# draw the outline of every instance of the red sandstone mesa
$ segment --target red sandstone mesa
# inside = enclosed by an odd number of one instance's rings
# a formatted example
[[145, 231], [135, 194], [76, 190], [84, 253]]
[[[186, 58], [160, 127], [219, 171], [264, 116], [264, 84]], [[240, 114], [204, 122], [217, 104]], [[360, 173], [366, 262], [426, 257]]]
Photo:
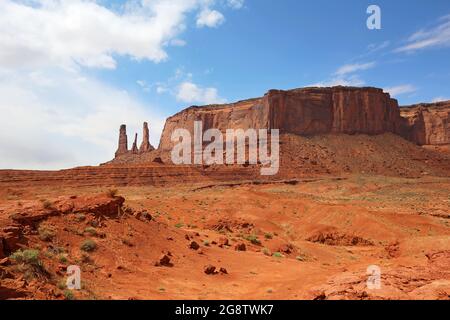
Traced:
[[374, 88], [334, 87], [332, 88], [307, 88], [284, 91], [280, 90], [271, 90], [261, 98], [246, 100], [231, 104], [199, 107], [193, 106], [167, 119], [160, 143], [159, 150], [164, 154], [170, 153], [174, 145], [171, 139], [172, 132], [178, 128], [185, 128], [193, 133], [194, 121], [203, 121], [203, 129], [217, 128], [223, 132], [227, 129], [280, 129], [281, 134], [293, 134], [307, 136], [326, 134], [363, 134], [374, 135], [386, 133], [394, 133], [400, 135], [404, 138], [420, 145], [429, 144], [450, 144], [449, 116], [450, 108], [450, 102], [442, 103], [438, 105], [422, 105], [418, 107], [403, 109], [399, 108], [397, 100], [391, 98], [389, 94], [380, 89]]

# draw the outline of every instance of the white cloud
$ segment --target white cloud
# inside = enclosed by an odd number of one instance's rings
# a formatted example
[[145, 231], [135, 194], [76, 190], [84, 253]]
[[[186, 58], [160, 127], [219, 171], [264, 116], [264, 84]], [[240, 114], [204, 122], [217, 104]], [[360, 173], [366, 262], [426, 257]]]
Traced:
[[450, 98], [446, 97], [445, 97], [439, 96], [441, 97], [437, 97], [432, 100], [433, 103], [439, 102], [448, 101], [450, 100]]
[[227, 101], [218, 95], [218, 90], [215, 88], [203, 88], [192, 82], [186, 81], [181, 84], [178, 88], [176, 97], [179, 101], [187, 103], [194, 103], [207, 104], [205, 105], [212, 104], [219, 104], [224, 103]]
[[369, 69], [374, 67], [377, 64], [374, 62], [368, 62], [370, 63], [365, 63], [359, 64], [361, 63], [349, 64], [345, 65], [341, 67], [336, 71], [335, 75], [339, 76], [343, 76], [352, 73]]
[[244, 5], [245, 0], [227, 0], [227, 2], [228, 6], [234, 9], [241, 9]]
[[141, 87], [143, 91], [148, 92], [150, 91], [151, 87], [152, 86], [148, 85], [146, 81], [142, 80], [139, 80], [135, 82]]
[[208, 8], [204, 8], [200, 13], [197, 18], [197, 26], [201, 28], [202, 27], [209, 27], [213, 28], [217, 27], [223, 23], [225, 22], [225, 18], [221, 12], [215, 10], [211, 10]]
[[[82, 78], [77, 74], [59, 70], [41, 72], [37, 82], [31, 74], [4, 71], [0, 73], [0, 113], [5, 116], [0, 127], [1, 142], [0, 147], [0, 168], [56, 169], [84, 165], [96, 165], [111, 159], [117, 147], [118, 129], [121, 123], [129, 124], [129, 135], [135, 132], [141, 133], [142, 121], [150, 121], [152, 143], [157, 145], [164, 122], [164, 117], [154, 110], [141, 104], [125, 92], [110, 87], [90, 78]], [[47, 83], [43, 86], [39, 86], [43, 79], [52, 79]]]
[[393, 87], [385, 88], [384, 91], [389, 93], [390, 95], [394, 97], [405, 94], [410, 93], [416, 92], [417, 90], [418, 89], [414, 86], [410, 84], [405, 84], [403, 85], [395, 86]]
[[182, 47], [186, 45], [187, 44], [185, 40], [179, 39], [174, 39], [170, 41], [170, 45], [173, 46], [178, 47]]
[[408, 38], [407, 44], [395, 50], [397, 52], [412, 52], [428, 48], [439, 47], [446, 47], [450, 46], [450, 14], [441, 18], [436, 26], [432, 28], [427, 29], [423, 29], [415, 33]]
[[329, 80], [317, 83], [311, 85], [309, 86], [316, 87], [323, 87], [344, 86], [354, 86], [356, 87], [365, 85], [365, 81], [361, 79], [358, 75], [350, 75], [352, 76], [344, 77], [335, 77]]
[[200, 5], [201, 0], [177, 0], [133, 1], [134, 6], [128, 5], [121, 13], [103, 6], [93, 0], [43, 0], [23, 1], [1, 0], [0, 5], [0, 67], [45, 66], [63, 65], [69, 68], [79, 65], [90, 67], [113, 69], [117, 66], [113, 55], [129, 56], [137, 60], [147, 59], [156, 63], [168, 58], [163, 46], [184, 30], [184, 22], [186, 14]]
[[[119, 124], [128, 123], [130, 136], [136, 131], [141, 134], [142, 121], [150, 121], [151, 142], [157, 146], [166, 114], [162, 115], [150, 106], [141, 103], [124, 91], [105, 84], [89, 75], [86, 68], [116, 69], [118, 57], [126, 57], [134, 61], [147, 61], [158, 63], [167, 59], [166, 46], [183, 46], [187, 43], [179, 37], [186, 28], [188, 14], [195, 16], [200, 12], [214, 12], [205, 18], [204, 26], [217, 26], [224, 21], [223, 15], [213, 9], [216, 4], [229, 5], [218, 0], [127, 0], [107, 6], [103, 0], [0, 0], [0, 112], [3, 116], [0, 128], [0, 168], [56, 169], [84, 165], [94, 165], [111, 159], [117, 146]], [[195, 85], [194, 87], [184, 86], [179, 98], [203, 102], [223, 102], [214, 88], [201, 88]], [[136, 83], [146, 91], [154, 86], [139, 78]], [[162, 93], [171, 89], [163, 84], [155, 86], [157, 92]], [[188, 74], [177, 82], [186, 81], [193, 76]]]
[[368, 54], [371, 54], [377, 52], [386, 48], [390, 46], [390, 41], [385, 41], [381, 43], [376, 43], [370, 44], [367, 48], [368, 50]]

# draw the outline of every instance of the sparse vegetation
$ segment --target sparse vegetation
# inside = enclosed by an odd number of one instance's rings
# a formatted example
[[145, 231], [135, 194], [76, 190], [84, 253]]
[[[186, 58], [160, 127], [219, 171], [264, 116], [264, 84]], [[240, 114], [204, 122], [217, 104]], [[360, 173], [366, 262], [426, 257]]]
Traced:
[[265, 233], [264, 237], [268, 240], [273, 239], [273, 235], [270, 233]]
[[80, 248], [84, 251], [87, 252], [92, 252], [96, 250], [97, 249], [97, 245], [96, 242], [90, 239], [88, 239], [83, 242]]
[[284, 256], [279, 252], [274, 252], [272, 256], [276, 258], [283, 258]]
[[261, 242], [255, 234], [253, 234], [251, 235], [245, 236], [244, 239], [245, 239], [253, 244], [257, 245], [261, 245]]
[[75, 215], [75, 220], [78, 222], [82, 222], [86, 220], [86, 216], [84, 214], [80, 213]]
[[68, 289], [64, 290], [64, 296], [66, 300], [75, 300], [75, 297], [72, 291]]
[[31, 249], [27, 249], [25, 250], [19, 250], [13, 253], [10, 257], [11, 260], [17, 263], [20, 263], [30, 265], [37, 267], [41, 267], [42, 263], [39, 258], [39, 251], [37, 250]]
[[43, 264], [39, 258], [39, 251], [34, 249], [28, 249], [24, 250], [19, 250], [13, 253], [9, 258], [16, 264], [15, 269], [20, 272], [24, 275], [24, 278], [30, 281], [35, 278], [44, 275], [46, 275], [46, 271]]
[[206, 247], [210, 246], [210, 242], [207, 240], [206, 240], [203, 242], [204, 246], [208, 246]]
[[54, 239], [55, 235], [55, 231], [50, 228], [45, 226], [41, 226], [38, 228], [38, 232], [40, 240], [48, 242], [50, 242]]
[[97, 230], [93, 227], [87, 227], [84, 231], [84, 233], [89, 235], [92, 236], [98, 236], [98, 234]]
[[178, 223], [174, 226], [177, 228], [181, 228], [185, 225], [182, 223]]

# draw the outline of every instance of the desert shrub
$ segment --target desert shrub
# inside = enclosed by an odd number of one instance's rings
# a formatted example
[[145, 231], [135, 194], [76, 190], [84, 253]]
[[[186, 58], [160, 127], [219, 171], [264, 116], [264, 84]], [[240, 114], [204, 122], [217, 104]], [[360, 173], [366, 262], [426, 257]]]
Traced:
[[37, 250], [31, 249], [28, 249], [24, 250], [19, 250], [13, 253], [10, 257], [11, 260], [17, 263], [20, 263], [39, 267], [43, 266], [39, 258], [39, 251]]
[[64, 254], [60, 254], [58, 257], [59, 262], [64, 264], [68, 262], [67, 256]]
[[82, 222], [86, 220], [86, 216], [84, 214], [80, 213], [75, 215], [75, 220], [78, 222]]
[[88, 239], [83, 242], [80, 248], [84, 251], [87, 252], [91, 252], [96, 250], [97, 249], [97, 245], [95, 241]]
[[107, 191], [107, 195], [112, 198], [116, 197], [118, 193], [118, 190], [116, 189], [110, 189]]
[[295, 258], [299, 261], [303, 261], [301, 262], [306, 261], [307, 258], [303, 255], [300, 255]]
[[210, 242], [207, 240], [206, 240], [203, 242], [204, 246], [210, 246]]
[[61, 280], [57, 283], [57, 288], [60, 290], [65, 290], [67, 287], [66, 281], [63, 279]]
[[75, 297], [72, 291], [67, 289], [65, 290], [64, 291], [64, 296], [66, 300], [75, 300]]
[[270, 233], [265, 233], [264, 237], [265, 236], [266, 237], [264, 238], [268, 240], [273, 239], [273, 235]]
[[269, 256], [271, 255], [271, 253], [269, 249], [268, 248], [264, 248], [262, 251], [264, 255]]
[[280, 252], [276, 252], [271, 256], [278, 258], [283, 258], [283, 256]]
[[174, 226], [177, 228], [181, 228], [185, 225], [182, 223], [178, 223]]
[[98, 234], [97, 230], [93, 227], [87, 227], [84, 231], [84, 233], [86, 233], [91, 236], [97, 236]]
[[252, 234], [253, 235], [249, 235], [244, 238], [252, 243], [252, 244], [259, 245], [261, 244], [261, 242], [256, 235]]
[[40, 240], [44, 241], [49, 242], [53, 240], [55, 236], [55, 232], [51, 229], [47, 227], [43, 226], [41, 226], [38, 228], [38, 232]]

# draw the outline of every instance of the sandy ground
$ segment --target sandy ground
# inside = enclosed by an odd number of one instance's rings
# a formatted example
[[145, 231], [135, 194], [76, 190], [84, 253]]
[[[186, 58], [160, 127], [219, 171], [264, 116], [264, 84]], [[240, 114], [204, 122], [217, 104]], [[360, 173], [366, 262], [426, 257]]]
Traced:
[[[75, 264], [81, 266], [82, 290], [74, 292], [74, 298], [81, 299], [450, 299], [450, 178], [426, 177], [411, 179], [379, 176], [349, 175], [340, 177], [320, 177], [296, 184], [277, 183], [262, 185], [213, 186], [203, 189], [204, 184], [169, 187], [126, 187], [118, 189], [118, 194], [126, 199], [124, 213], [118, 217], [112, 216], [85, 215], [84, 220], [74, 214], [48, 216], [24, 229], [25, 241], [18, 244], [24, 248], [36, 248], [46, 271], [44, 275], [24, 273], [16, 261], [0, 262], [0, 298], [21, 298], [58, 299], [71, 298], [62, 285], [66, 279], [65, 266]], [[45, 202], [52, 203], [62, 197], [91, 197], [107, 193], [108, 188], [41, 188], [6, 188], [0, 191], [0, 224], [7, 225], [12, 212], [28, 205], [42, 206]], [[367, 267], [377, 265], [381, 271], [381, 289], [372, 290], [367, 287]], [[79, 247], [87, 239], [94, 239], [97, 249], [86, 254]], [[50, 229], [54, 234], [50, 240], [42, 241], [39, 227]], [[205, 274], [206, 265], [227, 269], [225, 273]], [[170, 258], [170, 266], [155, 266], [164, 253]], [[235, 250], [238, 244], [245, 244], [245, 251]], [[200, 245], [197, 250], [189, 248], [193, 241]], [[148, 213], [153, 219], [142, 218], [140, 213]]]

